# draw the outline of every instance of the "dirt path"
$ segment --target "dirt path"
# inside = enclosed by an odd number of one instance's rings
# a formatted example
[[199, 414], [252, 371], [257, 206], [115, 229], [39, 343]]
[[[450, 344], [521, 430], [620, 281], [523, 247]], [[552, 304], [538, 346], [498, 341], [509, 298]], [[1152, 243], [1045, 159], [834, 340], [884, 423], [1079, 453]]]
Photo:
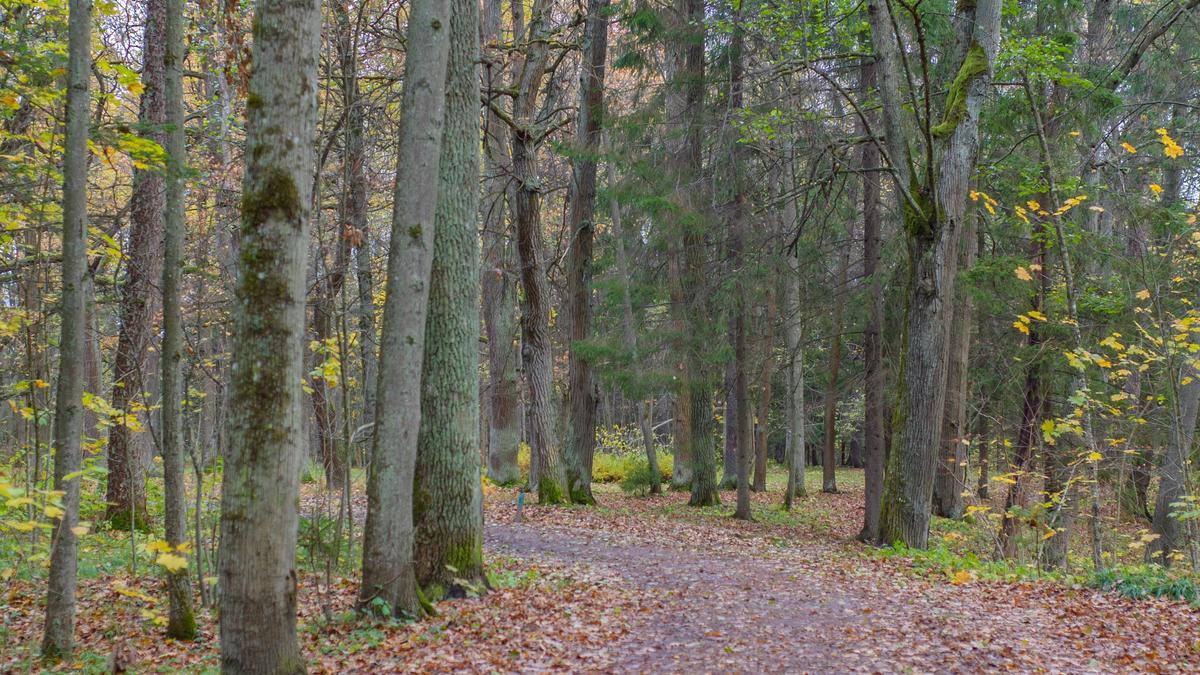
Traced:
[[489, 549], [522, 558], [560, 564], [585, 564], [599, 577], [637, 589], [648, 609], [632, 621], [627, 637], [596, 657], [596, 669], [626, 672], [1059, 672], [1075, 673], [1200, 671], [1200, 653], [1195, 662], [1163, 659], [1160, 654], [1173, 652], [1150, 627], [1131, 635], [1105, 620], [1129, 601], [1118, 596], [1049, 585], [986, 583], [951, 584], [947, 579], [925, 580], [899, 570], [896, 563], [870, 558], [845, 541], [813, 542], [790, 546], [777, 537], [765, 538], [753, 526], [720, 528], [664, 519], [648, 527], [637, 519], [583, 518], [583, 522], [561, 523], [552, 511], [519, 522], [492, 522], [485, 537]]

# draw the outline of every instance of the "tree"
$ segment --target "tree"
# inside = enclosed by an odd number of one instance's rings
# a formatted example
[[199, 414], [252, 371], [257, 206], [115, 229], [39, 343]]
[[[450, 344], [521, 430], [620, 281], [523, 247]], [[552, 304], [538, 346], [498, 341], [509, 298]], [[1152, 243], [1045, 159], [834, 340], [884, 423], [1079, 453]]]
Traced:
[[[121, 292], [121, 319], [115, 361], [111, 404], [115, 409], [124, 411], [131, 422], [145, 417], [133, 410], [147, 405], [144, 394], [151, 379], [146, 371], [152, 338], [151, 321], [160, 308], [161, 292], [156, 286], [162, 275], [162, 245], [165, 211], [165, 186], [162, 172], [152, 167], [135, 170], [130, 207], [129, 259]], [[144, 479], [148, 434], [133, 432], [141, 424], [129, 422], [112, 427], [108, 440], [108, 473], [106, 518], [116, 526], [140, 529], [147, 525]], [[165, 140], [164, 131], [166, 119], [165, 60], [166, 0], [147, 0], [143, 47], [142, 95], [138, 122], [147, 138], [161, 145]]]
[[479, 400], [478, 381], [479, 285], [477, 213], [480, 148], [478, 57], [478, 4], [473, 0], [451, 0], [444, 140], [442, 144], [425, 344], [421, 398], [422, 422], [419, 435], [413, 497], [413, 512], [416, 529], [415, 560], [418, 583], [425, 587], [440, 587], [453, 596], [466, 592], [463, 583], [485, 586], [482, 553], [483, 522], [479, 448]]
[[73, 650], [77, 582], [80, 475], [82, 460], [85, 311], [84, 293], [88, 221], [87, 204], [87, 185], [89, 78], [91, 38], [91, 4], [85, 0], [70, 0], [68, 7], [68, 53], [66, 107], [66, 135], [63, 151], [63, 177], [62, 204], [63, 212], [61, 321], [59, 377], [56, 391], [54, 441], [54, 487], [62, 493], [62, 515], [53, 528], [42, 653], [49, 661], [68, 658]]
[[372, 454], [368, 477], [368, 509], [364, 535], [362, 579], [359, 596], [360, 607], [367, 608], [381, 600], [387, 612], [414, 616], [421, 613], [413, 562], [413, 481], [419, 432], [422, 427], [422, 375], [436, 228], [435, 216], [440, 192], [438, 180], [446, 112], [447, 65], [451, 33], [449, 0], [417, 0], [411, 7], [408, 35], [410, 54], [405, 64], [405, 91], [402, 108], [383, 325]]
[[[183, 342], [182, 307], [180, 288], [185, 220], [186, 147], [182, 79], [185, 58], [184, 43], [184, 0], [168, 0], [166, 9], [165, 52], [165, 86], [167, 133], [167, 165], [162, 290], [163, 295], [162, 386], [162, 448], [164, 483], [164, 523], [166, 543], [177, 552], [187, 542], [182, 401], [184, 397], [180, 368]], [[175, 639], [192, 640], [197, 632], [192, 606], [192, 589], [186, 569], [167, 569], [167, 587], [169, 604], [167, 634]]]
[[[868, 8], [880, 92], [888, 163], [900, 198], [909, 262], [896, 428], [884, 485], [879, 541], [883, 543], [899, 542], [922, 549], [928, 542], [932, 490], [946, 382], [946, 323], [954, 293], [957, 247], [970, 178], [977, 159], [979, 140], [979, 115], [999, 41], [999, 3], [992, 0], [956, 6], [953, 36], [946, 51], [957, 68], [949, 87], [940, 123], [932, 123], [932, 84], [925, 66], [922, 138], [924, 161], [915, 165], [905, 132], [899, 88], [900, 68], [893, 22], [899, 19], [887, 0], [873, 0]], [[923, 50], [924, 34], [919, 11], [911, 6], [916, 34]]]
[[604, 87], [607, 50], [608, 0], [590, 0], [580, 79], [580, 101], [578, 119], [578, 157], [573, 160], [570, 202], [570, 229], [572, 240], [568, 270], [569, 360], [568, 388], [569, 422], [566, 453], [568, 481], [571, 499], [575, 503], [595, 503], [590, 490], [596, 428], [596, 383], [592, 366], [580, 344], [590, 337], [592, 316], [591, 285], [596, 193], [597, 154], [600, 148], [601, 132], [604, 116]]
[[296, 635], [297, 574], [295, 568], [299, 466], [306, 445], [302, 426], [305, 314], [305, 272], [309, 233], [315, 145], [317, 61], [320, 43], [320, 4], [314, 0], [256, 0], [251, 72], [247, 98], [246, 161], [241, 208], [240, 265], [235, 305], [229, 454], [225, 459], [221, 508], [220, 625], [222, 668], [225, 672], [299, 673], [305, 670]]

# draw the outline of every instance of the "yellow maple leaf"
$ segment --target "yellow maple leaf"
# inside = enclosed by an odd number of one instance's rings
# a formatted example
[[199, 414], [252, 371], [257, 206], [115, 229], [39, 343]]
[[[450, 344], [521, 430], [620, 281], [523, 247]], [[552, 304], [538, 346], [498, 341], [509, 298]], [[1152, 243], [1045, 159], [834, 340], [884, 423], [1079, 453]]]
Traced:
[[163, 540], [155, 540], [146, 545], [146, 549], [152, 552], [166, 553], [172, 550], [169, 543]]
[[966, 570], [958, 570], [952, 575], [950, 580], [952, 584], [959, 585], [973, 581], [975, 577], [973, 573]]
[[1017, 267], [1014, 272], [1017, 278], [1024, 281], [1032, 281], [1033, 278], [1029, 271], [1024, 267]]
[[163, 567], [172, 573], [177, 573], [187, 568], [187, 559], [181, 556], [169, 553], [162, 553], [156, 558], [155, 563]]
[[1150, 190], [1156, 195], [1163, 193], [1163, 188], [1159, 185], [1155, 183], [1149, 185]]
[[1137, 154], [1137, 149], [1133, 145], [1127, 142], [1122, 142], [1121, 147], [1131, 154]]
[[1140, 300], [1148, 300], [1151, 296], [1150, 292], [1146, 289], [1142, 289], [1142, 290], [1135, 294], [1135, 297]]

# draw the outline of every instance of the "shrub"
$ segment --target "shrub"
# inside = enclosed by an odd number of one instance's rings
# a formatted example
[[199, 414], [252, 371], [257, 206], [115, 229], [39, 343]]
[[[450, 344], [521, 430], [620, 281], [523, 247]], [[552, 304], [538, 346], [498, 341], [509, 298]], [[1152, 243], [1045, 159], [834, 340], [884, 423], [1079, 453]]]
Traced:
[[1141, 599], [1149, 597], [1178, 599], [1196, 603], [1200, 595], [1194, 580], [1183, 577], [1172, 577], [1166, 570], [1156, 566], [1136, 566], [1116, 569], [1105, 569], [1094, 573], [1089, 581], [1091, 587], [1106, 591], [1112, 591], [1133, 599]]

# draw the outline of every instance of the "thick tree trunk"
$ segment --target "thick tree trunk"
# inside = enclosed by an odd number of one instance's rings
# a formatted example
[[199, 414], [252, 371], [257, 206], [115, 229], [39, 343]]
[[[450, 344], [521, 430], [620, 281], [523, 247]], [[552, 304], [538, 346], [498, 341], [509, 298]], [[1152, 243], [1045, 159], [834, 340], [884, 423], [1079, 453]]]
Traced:
[[[184, 481], [183, 400], [186, 393], [180, 377], [183, 339], [182, 304], [180, 285], [183, 262], [182, 248], [185, 237], [185, 205], [186, 147], [182, 76], [186, 56], [184, 44], [184, 0], [167, 0], [165, 40], [165, 77], [166, 119], [168, 125], [164, 252], [162, 279], [163, 308], [162, 369], [162, 449], [164, 484], [164, 526], [166, 543], [176, 550], [188, 542], [186, 489]], [[197, 633], [192, 604], [192, 590], [187, 569], [167, 571], [168, 615], [167, 633], [170, 638], [193, 640]]]
[[[121, 289], [120, 312], [121, 320], [115, 359], [113, 388], [110, 405], [145, 423], [145, 414], [131, 411], [135, 405], [149, 405], [144, 395], [149, 383], [147, 356], [151, 351], [153, 318], [159, 311], [161, 296], [157, 285], [161, 279], [163, 226], [165, 207], [165, 184], [161, 172], [153, 169], [135, 169], [130, 208], [131, 227], [125, 276]], [[110, 427], [107, 452], [108, 472], [105, 518], [119, 528], [145, 528], [147, 517], [143, 461], [136, 433], [123, 423]], [[147, 0], [143, 47], [142, 95], [139, 122], [146, 137], [160, 144], [165, 143], [165, 40], [166, 0]]]
[[439, 586], [454, 596], [464, 591], [459, 580], [485, 586], [482, 549], [483, 517], [479, 451], [478, 348], [479, 327], [478, 194], [480, 162], [478, 4], [475, 0], [451, 0], [444, 140], [442, 144], [432, 272], [430, 282], [421, 401], [422, 421], [418, 449], [413, 501], [416, 536], [415, 560], [418, 582], [424, 586]]
[[87, 207], [88, 120], [91, 31], [91, 3], [86, 0], [70, 0], [68, 7], [68, 63], [66, 105], [66, 130], [63, 153], [63, 182], [62, 291], [60, 297], [61, 333], [59, 343], [60, 362], [56, 392], [54, 427], [54, 487], [61, 492], [63, 515], [55, 524], [51, 541], [42, 655], [52, 661], [64, 660], [73, 653], [77, 583], [78, 539], [74, 531], [79, 521], [83, 423], [84, 343], [86, 334], [84, 293], [88, 220]]
[[450, 40], [450, 0], [416, 0], [411, 6], [408, 59], [405, 64], [405, 86], [400, 128], [378, 386], [376, 394], [376, 423], [368, 481], [368, 510], [364, 533], [362, 580], [358, 600], [360, 608], [411, 616], [421, 614], [413, 562], [414, 471], [417, 460], [419, 432], [423, 429], [423, 383], [432, 268], [437, 238], [435, 220], [440, 198], [439, 171], [443, 156], [443, 129], [447, 112], [447, 68]]
[[[969, 490], [966, 482], [968, 438], [967, 422], [968, 400], [970, 395], [969, 380], [969, 361], [971, 336], [973, 321], [973, 302], [966, 290], [958, 289], [955, 296], [953, 313], [949, 327], [946, 397], [942, 419], [941, 444], [934, 487], [933, 508], [935, 514], [942, 517], [957, 519], [962, 516], [964, 505], [963, 492]], [[960, 242], [958, 265], [960, 273], [968, 271], [975, 263], [975, 219], [967, 219]]]
[[580, 343], [590, 338], [592, 316], [591, 297], [591, 275], [596, 189], [597, 154], [599, 150], [604, 112], [604, 88], [607, 51], [608, 14], [609, 0], [589, 0], [586, 32], [581, 70], [577, 157], [572, 163], [569, 227], [572, 238], [568, 266], [568, 317], [569, 349], [568, 398], [569, 416], [566, 455], [571, 500], [578, 503], [595, 503], [591, 491], [591, 476], [596, 426], [596, 382], [590, 362], [580, 351]]
[[320, 4], [315, 0], [256, 0], [251, 73], [247, 103], [247, 162], [243, 186], [240, 267], [235, 309], [233, 379], [230, 406], [230, 446], [224, 472], [221, 515], [220, 592], [220, 633], [223, 671], [243, 673], [299, 673], [305, 670], [296, 635], [297, 574], [295, 568], [299, 466], [306, 446], [302, 423], [306, 274], [315, 145], [317, 64], [320, 41]]
[[[912, 174], [899, 183], [905, 190], [904, 220], [910, 261], [904, 341], [901, 358], [898, 423], [885, 482], [880, 521], [880, 541], [887, 543], [898, 541], [913, 548], [927, 547], [946, 378], [946, 320], [953, 301], [958, 242], [969, 184], [978, 154], [980, 113], [999, 39], [999, 3], [995, 0], [985, 0], [976, 4], [957, 6], [959, 66], [948, 100], [942, 122], [928, 129], [928, 154], [924, 178]], [[893, 40], [889, 21], [880, 15], [877, 0], [871, 0], [872, 33], [876, 43]], [[883, 101], [890, 143], [893, 130], [899, 133], [899, 98]], [[895, 77], [895, 58], [879, 63]], [[893, 168], [907, 157], [896, 152], [892, 158]]]

